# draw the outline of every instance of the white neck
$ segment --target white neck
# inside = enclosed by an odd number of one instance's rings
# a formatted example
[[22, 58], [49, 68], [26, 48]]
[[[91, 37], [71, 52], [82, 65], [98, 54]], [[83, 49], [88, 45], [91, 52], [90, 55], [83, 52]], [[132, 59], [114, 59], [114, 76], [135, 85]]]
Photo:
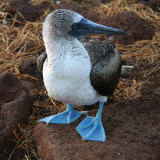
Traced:
[[48, 62], [49, 64], [53, 64], [53, 60], [54, 61], [60, 58], [60, 57], [64, 57], [68, 54], [72, 54], [73, 56], [80, 55], [87, 56], [88, 58], [88, 55], [83, 45], [75, 38], [69, 35], [67, 35], [64, 37], [60, 36], [56, 36], [56, 33], [55, 35], [54, 31], [49, 30], [46, 32], [44, 32], [46, 30], [43, 30], [43, 38], [44, 41], [47, 54]]

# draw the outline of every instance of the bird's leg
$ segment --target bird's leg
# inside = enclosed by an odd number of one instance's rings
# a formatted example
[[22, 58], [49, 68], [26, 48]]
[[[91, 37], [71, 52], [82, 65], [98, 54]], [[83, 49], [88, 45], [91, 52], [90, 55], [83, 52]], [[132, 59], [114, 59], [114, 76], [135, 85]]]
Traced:
[[83, 140], [102, 141], [103, 143], [106, 139], [106, 136], [105, 131], [103, 127], [101, 119], [102, 111], [104, 104], [105, 103], [100, 102], [99, 105], [99, 107], [96, 117], [88, 116], [78, 125], [76, 129], [81, 136]]
[[82, 114], [81, 112], [74, 110], [73, 106], [71, 104], [67, 104], [67, 106], [66, 111], [62, 112], [63, 113], [59, 113], [55, 115], [54, 115], [38, 120], [38, 122], [42, 122], [41, 121], [48, 123], [46, 124], [51, 123], [65, 124], [69, 124], [71, 123], [80, 117]]

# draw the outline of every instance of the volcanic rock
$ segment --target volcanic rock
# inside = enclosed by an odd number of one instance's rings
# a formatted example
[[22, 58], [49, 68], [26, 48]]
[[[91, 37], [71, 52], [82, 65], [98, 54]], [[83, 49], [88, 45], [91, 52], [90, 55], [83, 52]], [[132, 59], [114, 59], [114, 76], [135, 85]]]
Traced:
[[21, 61], [20, 66], [19, 64], [18, 68], [21, 74], [28, 74], [32, 76], [35, 76], [37, 73], [37, 59], [34, 57], [29, 57], [31, 58], [27, 58]]
[[128, 34], [126, 35], [120, 35], [110, 36], [109, 39], [112, 39], [114, 43], [117, 42], [121, 44], [132, 44], [137, 41], [144, 40], [151, 40], [154, 34], [154, 30], [155, 30], [153, 26], [148, 22], [144, 20], [138, 16], [134, 13], [126, 11], [127, 12], [122, 12], [114, 15], [110, 17], [105, 18], [98, 21], [98, 23], [112, 27], [120, 29], [126, 32]]
[[145, 1], [147, 0], [142, 0], [142, 4], [143, 4], [150, 7], [151, 8], [155, 11], [159, 12], [160, 10], [160, 0], [149, 0]]
[[106, 3], [104, 4], [109, 3], [115, 0], [99, 0], [102, 2], [100, 3]]
[[[104, 142], [82, 141], [82, 139], [75, 129], [75, 128], [80, 122], [84, 117], [84, 116], [70, 125], [58, 124], [50, 124], [46, 126], [46, 124], [42, 122], [38, 123], [34, 130], [34, 139], [37, 151], [39, 155], [42, 159], [49, 160], [68, 160], [72, 159], [77, 160], [94, 160], [98, 159], [103, 160], [120, 160], [118, 159], [133, 160], [137, 159], [144, 160], [149, 159], [158, 160], [160, 157], [160, 145], [159, 141], [160, 133], [159, 131], [160, 125], [158, 122], [160, 121], [160, 110], [159, 108], [160, 104], [159, 97], [152, 95], [145, 95], [147, 96], [136, 98], [138, 99], [120, 102], [112, 105], [105, 106], [103, 112], [102, 121], [106, 132], [107, 140], [108, 141]], [[95, 111], [90, 111], [89, 115], [95, 115]]]
[[0, 74], [0, 136], [0, 144], [4, 144], [8, 142], [9, 140], [13, 135], [13, 130], [16, 130], [19, 123], [20, 124], [26, 124], [30, 115], [33, 102], [33, 100], [27, 88], [23, 85], [19, 79], [8, 72], [4, 72]]
[[15, 15], [16, 13], [17, 19], [17, 20], [22, 22], [26, 21], [30, 21], [33, 22], [38, 20], [43, 13], [41, 9], [37, 6], [34, 6], [28, 3], [27, 1], [23, 0], [13, 0], [9, 5], [9, 10], [8, 10], [11, 14]]

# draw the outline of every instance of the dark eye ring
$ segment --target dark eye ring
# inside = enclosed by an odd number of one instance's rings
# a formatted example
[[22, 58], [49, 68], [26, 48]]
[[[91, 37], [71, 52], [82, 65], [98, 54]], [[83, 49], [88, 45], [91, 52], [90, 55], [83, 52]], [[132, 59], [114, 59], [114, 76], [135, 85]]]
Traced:
[[75, 29], [77, 28], [77, 24], [72, 24], [72, 28]]

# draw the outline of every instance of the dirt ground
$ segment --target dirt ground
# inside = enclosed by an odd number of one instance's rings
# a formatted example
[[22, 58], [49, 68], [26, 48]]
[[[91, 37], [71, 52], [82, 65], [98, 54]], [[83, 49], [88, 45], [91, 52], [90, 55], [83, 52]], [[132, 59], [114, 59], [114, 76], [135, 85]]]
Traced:
[[[131, 75], [128, 79], [120, 79], [120, 82], [113, 96], [110, 97], [109, 102], [105, 105], [105, 109], [103, 115], [103, 122], [106, 132], [107, 140], [106, 144], [107, 148], [103, 153], [103, 145], [99, 145], [102, 151], [90, 156], [91, 159], [95, 159], [122, 160], [160, 160], [160, 55], [160, 45], [155, 47], [157, 52], [151, 55], [153, 49], [147, 48], [145, 51], [145, 47], [149, 43], [153, 45], [152, 41], [147, 41], [143, 42], [141, 41], [134, 45], [130, 45], [123, 47], [117, 43], [118, 48], [122, 54], [122, 58], [127, 65], [135, 65]], [[18, 49], [18, 45], [14, 50], [13, 42], [8, 48], [11, 49], [6, 52], [1, 50], [0, 71], [8, 70], [24, 81], [29, 81], [34, 84], [35, 88], [32, 88], [37, 91], [37, 98], [32, 107], [32, 113], [28, 125], [21, 125], [17, 133], [18, 139], [14, 134], [12, 139], [6, 144], [0, 148], [0, 159], [5, 160], [39, 160], [41, 159], [38, 154], [36, 145], [40, 142], [33, 140], [33, 129], [40, 127], [39, 130], [44, 129], [42, 124], [37, 126], [36, 120], [46, 116], [60, 112], [65, 110], [65, 104], [55, 101], [50, 100], [47, 95], [43, 84], [42, 77], [35, 75], [22, 75], [17, 71], [18, 66], [22, 60], [27, 58], [30, 53], [36, 57], [44, 50], [43, 43], [41, 35], [37, 34], [41, 29], [41, 23], [48, 9], [49, 7], [52, 11], [55, 7], [46, 2], [39, 8], [43, 8], [46, 12], [38, 22], [34, 29], [36, 28], [37, 32], [35, 35], [27, 34], [32, 38], [28, 41], [32, 43], [28, 48], [22, 49], [23, 53], [21, 59], [19, 56], [15, 57], [10, 53], [13, 49], [15, 56], [26, 41], [24, 41]], [[90, 106], [75, 107], [78, 110], [88, 110], [91, 115], [96, 113], [98, 107], [97, 104]], [[52, 158], [63, 159], [60, 147], [56, 152], [60, 151]], [[19, 24], [15, 24], [13, 32], [17, 32], [16, 27], [19, 29]], [[156, 36], [155, 41], [160, 44], [160, 36]], [[81, 143], [83, 149], [80, 151], [84, 152], [86, 143]], [[5, 39], [1, 39], [1, 46], [5, 44]], [[72, 155], [70, 151], [64, 155], [68, 157]], [[32, 29], [33, 23], [30, 22], [26, 28], [30, 25]], [[3, 58], [6, 53], [11, 57]], [[139, 45], [144, 50], [142, 55]], [[33, 5], [38, 3], [36, 1], [32, 0]], [[86, 144], [95, 150], [94, 146]], [[16, 45], [19, 44], [17, 39]], [[33, 43], [29, 41], [33, 39]], [[30, 92], [33, 89], [29, 88]], [[42, 41], [36, 39], [37, 37]], [[10, 44], [12, 41], [8, 41]], [[133, 52], [129, 52], [130, 49]], [[4, 59], [6, 64], [4, 65]], [[42, 152], [42, 157], [44, 156]]]

